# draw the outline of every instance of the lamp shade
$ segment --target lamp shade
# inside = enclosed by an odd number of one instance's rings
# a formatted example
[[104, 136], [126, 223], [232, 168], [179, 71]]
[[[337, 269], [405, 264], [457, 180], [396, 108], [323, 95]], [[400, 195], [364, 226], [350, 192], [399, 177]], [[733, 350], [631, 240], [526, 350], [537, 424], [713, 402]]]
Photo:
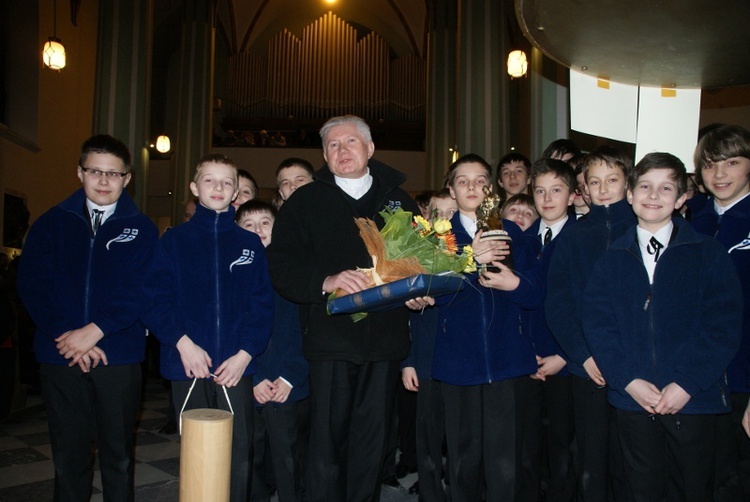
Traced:
[[54, 70], [60, 70], [66, 66], [66, 58], [65, 49], [61, 42], [61, 40], [55, 37], [50, 37], [48, 41], [45, 43], [42, 56], [44, 65]]
[[507, 64], [507, 70], [509, 75], [514, 78], [523, 77], [527, 72], [528, 64], [525, 52], [521, 50], [514, 50], [509, 53]]
[[170, 138], [166, 135], [161, 135], [157, 137], [156, 144], [156, 150], [161, 153], [166, 153], [170, 151], [171, 147], [171, 143]]

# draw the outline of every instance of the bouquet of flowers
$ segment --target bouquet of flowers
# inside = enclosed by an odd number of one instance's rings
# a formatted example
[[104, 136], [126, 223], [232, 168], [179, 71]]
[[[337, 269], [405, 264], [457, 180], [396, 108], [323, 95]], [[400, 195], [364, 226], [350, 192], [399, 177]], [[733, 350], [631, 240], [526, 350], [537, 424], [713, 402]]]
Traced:
[[[373, 221], [365, 218], [359, 218], [354, 221], [360, 229], [360, 234], [373, 260], [373, 267], [368, 269], [359, 269], [371, 278], [371, 286], [378, 286], [418, 274], [429, 274], [433, 275], [447, 272], [460, 273], [477, 271], [471, 246], [464, 246], [460, 255], [449, 220], [441, 218], [435, 220], [433, 226], [421, 216], [412, 217], [412, 213], [399, 209], [380, 212], [386, 223], [380, 232]], [[331, 297], [337, 298], [348, 294], [342, 290], [336, 290]]]

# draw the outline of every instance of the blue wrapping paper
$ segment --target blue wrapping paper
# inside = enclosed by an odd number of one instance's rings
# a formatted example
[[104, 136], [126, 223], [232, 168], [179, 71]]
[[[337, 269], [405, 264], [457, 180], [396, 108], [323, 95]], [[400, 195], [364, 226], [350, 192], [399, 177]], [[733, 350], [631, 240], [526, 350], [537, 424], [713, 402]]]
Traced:
[[348, 314], [366, 312], [380, 312], [404, 306], [404, 302], [413, 298], [425, 296], [435, 297], [457, 292], [463, 289], [465, 284], [463, 275], [452, 273], [445, 273], [436, 275], [420, 274], [364, 290], [356, 293], [333, 299], [328, 301], [328, 311], [332, 314]]

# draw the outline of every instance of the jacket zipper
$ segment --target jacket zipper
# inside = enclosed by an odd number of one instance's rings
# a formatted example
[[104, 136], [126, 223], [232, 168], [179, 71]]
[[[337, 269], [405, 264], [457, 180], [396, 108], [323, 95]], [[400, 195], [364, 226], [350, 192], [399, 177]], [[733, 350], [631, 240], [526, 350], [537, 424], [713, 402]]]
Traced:
[[218, 233], [218, 227], [220, 214], [216, 212], [213, 232], [214, 242], [215, 264], [215, 275], [216, 279], [215, 284], [216, 308], [216, 325], [215, 342], [216, 352], [214, 357], [218, 358], [222, 357], [220, 348], [221, 332], [221, 309], [220, 284], [219, 256]]

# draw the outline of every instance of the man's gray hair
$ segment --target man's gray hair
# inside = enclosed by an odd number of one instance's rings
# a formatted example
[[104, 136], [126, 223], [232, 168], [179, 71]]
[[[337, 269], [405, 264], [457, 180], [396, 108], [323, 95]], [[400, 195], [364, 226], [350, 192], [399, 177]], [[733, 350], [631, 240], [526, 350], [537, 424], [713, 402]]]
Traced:
[[323, 147], [325, 150], [325, 141], [327, 133], [334, 127], [346, 124], [351, 124], [356, 127], [366, 143], [372, 142], [372, 138], [370, 128], [364, 120], [364, 119], [354, 115], [345, 115], [331, 118], [320, 128], [320, 136], [323, 141]]

